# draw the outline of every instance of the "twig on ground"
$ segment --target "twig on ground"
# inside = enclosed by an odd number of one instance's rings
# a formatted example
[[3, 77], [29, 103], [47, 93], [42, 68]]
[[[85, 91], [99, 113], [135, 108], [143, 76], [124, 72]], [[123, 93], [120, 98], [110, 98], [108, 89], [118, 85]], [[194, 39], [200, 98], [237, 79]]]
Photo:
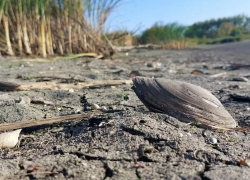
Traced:
[[63, 56], [52, 57], [50, 58], [27, 58], [15, 60], [11, 60], [15, 62], [16, 61], [21, 62], [19, 61], [28, 62], [53, 62], [63, 60], [69, 60], [82, 57], [90, 57], [94, 58], [99, 59], [103, 58], [103, 55], [99, 55], [96, 53], [83, 53], [79, 54], [75, 54], [66, 56], [61, 57]]
[[45, 125], [49, 124], [58, 123], [60, 122], [73, 120], [81, 118], [88, 118], [92, 116], [93, 115], [99, 115], [103, 113], [100, 111], [94, 111], [96, 112], [91, 112], [84, 114], [80, 114], [64, 116], [60, 117], [45, 119], [36, 120], [26, 121], [10, 123], [0, 124], [0, 131], [4, 131], [8, 130], [19, 129], [30, 127], [38, 126], [41, 125]]
[[15, 177], [18, 176], [19, 177], [30, 176], [36, 174], [50, 175], [54, 175], [58, 174], [58, 172], [46, 171], [40, 171], [39, 173], [35, 172], [36, 173], [33, 172], [20, 174], [16, 174]]
[[104, 80], [102, 81], [95, 81], [82, 83], [72, 84], [59, 84], [56, 82], [35, 82], [23, 84], [12, 83], [8, 82], [0, 82], [0, 91], [18, 91], [37, 90], [60, 90], [79, 89], [95, 87], [111, 86], [116, 85], [128, 84], [132, 84], [132, 81], [130, 80]]
[[[44, 76], [40, 75], [42, 76], [32, 76], [32, 79], [37, 79], [37, 83], [38, 82], [42, 81], [40, 80], [44, 81], [59, 80], [69, 80], [81, 82], [85, 82], [86, 80], [83, 78], [77, 78], [76, 76], [68, 77], [64, 76], [52, 75], [42, 75]], [[17, 79], [21, 79], [24, 80], [29, 79], [29, 76], [18, 75], [17, 78]]]
[[214, 78], [222, 76], [227, 74], [227, 72], [224, 72], [216, 74], [209, 76], [212, 78]]

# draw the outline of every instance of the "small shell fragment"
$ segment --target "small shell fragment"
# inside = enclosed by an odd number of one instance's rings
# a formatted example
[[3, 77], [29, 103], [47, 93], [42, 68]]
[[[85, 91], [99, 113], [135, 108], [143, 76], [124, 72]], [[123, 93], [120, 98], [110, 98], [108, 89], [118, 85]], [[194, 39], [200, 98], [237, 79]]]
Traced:
[[22, 129], [18, 129], [18, 130], [13, 131], [0, 134], [0, 148], [14, 148], [18, 142], [19, 135]]
[[224, 107], [218, 99], [207, 90], [195, 85], [188, 83], [179, 81], [159, 78], [133, 77], [133, 89], [138, 97], [149, 110], [156, 112], [165, 113], [180, 120], [181, 121], [189, 123], [192, 122], [197, 122], [213, 127], [221, 129], [234, 128], [236, 127], [236, 123], [234, 119]]

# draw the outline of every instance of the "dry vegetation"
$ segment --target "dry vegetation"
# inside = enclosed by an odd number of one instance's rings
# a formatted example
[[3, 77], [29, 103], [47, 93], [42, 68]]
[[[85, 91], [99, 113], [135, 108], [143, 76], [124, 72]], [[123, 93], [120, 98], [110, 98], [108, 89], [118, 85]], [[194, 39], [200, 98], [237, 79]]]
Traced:
[[113, 52], [112, 46], [107, 42], [109, 41], [101, 39], [102, 32], [106, 21], [109, 15], [112, 11], [122, 0], [0, 0], [0, 54], [15, 55], [39, 55], [43, 57], [54, 55], [62, 55], [76, 53], [83, 53], [94, 52], [103, 54], [105, 56], [110, 56]]
[[183, 49], [187, 47], [188, 47], [189, 43], [187, 39], [181, 39], [177, 40], [167, 41], [163, 42], [162, 47], [164, 49], [171, 49], [176, 50]]

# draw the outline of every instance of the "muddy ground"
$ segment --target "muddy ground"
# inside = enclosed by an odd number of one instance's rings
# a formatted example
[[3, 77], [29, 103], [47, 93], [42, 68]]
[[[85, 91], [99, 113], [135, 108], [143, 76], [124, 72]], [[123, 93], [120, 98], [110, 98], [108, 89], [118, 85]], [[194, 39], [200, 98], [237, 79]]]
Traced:
[[[13, 122], [46, 118], [79, 113], [85, 113], [91, 110], [91, 104], [95, 103], [110, 112], [88, 118], [56, 124], [23, 129], [21, 135], [31, 136], [22, 138], [19, 148], [12, 150], [4, 149], [0, 151], [0, 179], [131, 179], [249, 179], [250, 175], [250, 158], [249, 131], [222, 131], [205, 129], [195, 124], [185, 124], [176, 119], [164, 114], [153, 113], [146, 110], [129, 85], [111, 86], [70, 91], [47, 90], [0, 92], [0, 123]], [[212, 46], [194, 49], [174, 51], [166, 50], [133, 50], [127, 54], [119, 54], [112, 60], [100, 60], [88, 58], [80, 58], [66, 61], [48, 62], [17, 61], [10, 58], [2, 57], [0, 61], [0, 81], [21, 82], [49, 81], [48, 76], [73, 77], [78, 80], [70, 80], [56, 79], [60, 83], [75, 83], [79, 80], [86, 81], [99, 80], [131, 79], [129, 76], [132, 70], [136, 70], [146, 77], [160, 77], [185, 81], [198, 85], [209, 90], [216, 96], [235, 119], [240, 127], [250, 127], [250, 61], [250, 41], [237, 43]], [[45, 104], [35, 104], [34, 98], [43, 99]], [[190, 74], [195, 69], [203, 72], [203, 74]]]

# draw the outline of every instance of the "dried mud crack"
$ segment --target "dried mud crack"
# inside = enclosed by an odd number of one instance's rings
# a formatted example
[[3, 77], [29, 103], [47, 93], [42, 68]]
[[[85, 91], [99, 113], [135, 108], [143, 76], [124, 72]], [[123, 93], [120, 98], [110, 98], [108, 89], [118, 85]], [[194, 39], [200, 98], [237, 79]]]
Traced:
[[[58, 117], [65, 115], [91, 112], [93, 104], [97, 104], [104, 114], [81, 119], [40, 127], [23, 129], [21, 135], [32, 136], [33, 138], [22, 139], [19, 148], [11, 150], [5, 149], [0, 149], [0, 179], [88, 179], [92, 180], [99, 179], [201, 179], [250, 179], [249, 164], [250, 145], [249, 140], [250, 136], [249, 131], [219, 131], [207, 129], [200, 125], [183, 123], [172, 117], [163, 114], [149, 112], [143, 105], [131, 88], [131, 84], [119, 84], [83, 89], [53, 90], [38, 90], [16, 91], [6, 88], [10, 91], [0, 91], [0, 123], [11, 123], [48, 118]], [[138, 52], [131, 51], [128, 56], [120, 56], [110, 60], [103, 60], [80, 58], [72, 60], [51, 62], [52, 63], [40, 62], [11, 61], [1, 57], [0, 70], [1, 68], [0, 82], [5, 81], [20, 84], [31, 83], [37, 81], [56, 81], [60, 84], [83, 82], [111, 80], [131, 81], [130, 74], [135, 71], [146, 77], [158, 77], [183, 81], [200, 86], [210, 91], [218, 98], [240, 126], [250, 127], [249, 74], [249, 51], [250, 41], [240, 43], [217, 46], [201, 49], [193, 49], [174, 51], [163, 50]], [[74, 77], [74, 81], [61, 81], [63, 78], [44, 78], [46, 77], [62, 77], [67, 80]], [[200, 70], [201, 74], [190, 74], [195, 70]], [[24, 78], [16, 79], [21, 74]]]

